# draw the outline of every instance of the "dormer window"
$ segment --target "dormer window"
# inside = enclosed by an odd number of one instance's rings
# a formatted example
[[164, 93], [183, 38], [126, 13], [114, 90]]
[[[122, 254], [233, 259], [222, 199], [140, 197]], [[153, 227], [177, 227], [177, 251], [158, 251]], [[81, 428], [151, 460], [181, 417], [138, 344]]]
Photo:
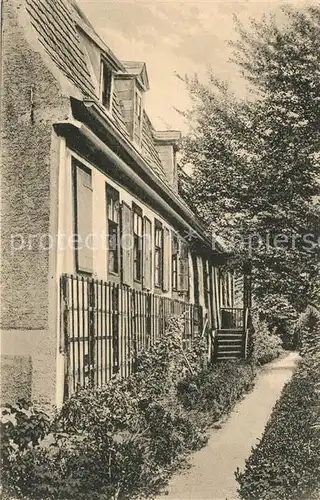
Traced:
[[138, 122], [141, 123], [142, 115], [142, 98], [139, 92], [137, 90], [135, 93], [135, 112]]
[[111, 69], [105, 61], [102, 61], [101, 68], [101, 100], [104, 107], [109, 110], [111, 109], [112, 93], [113, 78], [113, 74]]
[[116, 94], [122, 108], [124, 121], [131, 139], [137, 147], [141, 148], [144, 114], [144, 94], [149, 88], [148, 77], [145, 64], [146, 63], [134, 61], [124, 61], [123, 64], [125, 71], [115, 73], [115, 78]]
[[134, 96], [134, 112], [133, 135], [133, 139], [136, 143], [136, 144], [140, 146], [141, 142], [142, 132], [142, 121], [143, 105], [142, 96], [135, 83]]

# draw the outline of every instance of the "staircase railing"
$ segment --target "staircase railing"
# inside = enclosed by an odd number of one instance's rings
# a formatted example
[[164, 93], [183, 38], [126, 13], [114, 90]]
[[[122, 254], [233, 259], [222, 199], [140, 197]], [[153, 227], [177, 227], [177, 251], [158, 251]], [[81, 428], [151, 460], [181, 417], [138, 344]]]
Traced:
[[245, 308], [244, 315], [244, 359], [247, 359], [248, 344], [249, 326], [249, 308]]
[[243, 329], [244, 325], [244, 312], [243, 308], [238, 308], [224, 307], [222, 308], [221, 309], [221, 329], [226, 329], [230, 330], [233, 329], [240, 330], [238, 329]]
[[226, 307], [221, 309], [221, 326], [218, 330], [215, 340], [215, 354], [214, 359], [220, 360], [230, 354], [231, 357], [240, 357], [246, 359], [248, 356], [248, 349], [250, 330], [250, 310], [248, 307], [242, 308], [236, 308]]

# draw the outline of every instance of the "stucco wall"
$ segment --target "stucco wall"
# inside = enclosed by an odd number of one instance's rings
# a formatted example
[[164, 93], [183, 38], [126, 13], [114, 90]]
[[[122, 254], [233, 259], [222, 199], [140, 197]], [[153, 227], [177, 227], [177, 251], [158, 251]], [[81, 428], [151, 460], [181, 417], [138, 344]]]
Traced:
[[[5, 392], [4, 399], [8, 399], [6, 393], [11, 386], [5, 381], [10, 379], [13, 371], [23, 373], [32, 366], [32, 376], [23, 375], [15, 381], [23, 380], [30, 388], [25, 388], [22, 392], [27, 394], [29, 389], [41, 399], [55, 400], [56, 331], [54, 315], [50, 309], [55, 306], [56, 292], [54, 271], [55, 263], [55, 250], [48, 248], [49, 235], [54, 235], [56, 231], [58, 192], [59, 139], [53, 133], [52, 122], [68, 117], [68, 100], [61, 95], [58, 83], [45, 64], [22, 1], [14, 0], [4, 0], [2, 16], [2, 55], [3, 71], [2, 75], [1, 138], [1, 233], [2, 247], [1, 270], [1, 322], [2, 336], [1, 349], [4, 361], [2, 373], [2, 387]], [[46, 395], [47, 388], [41, 391], [41, 383], [51, 387], [50, 394]], [[31, 357], [29, 362], [21, 362], [21, 356]]]

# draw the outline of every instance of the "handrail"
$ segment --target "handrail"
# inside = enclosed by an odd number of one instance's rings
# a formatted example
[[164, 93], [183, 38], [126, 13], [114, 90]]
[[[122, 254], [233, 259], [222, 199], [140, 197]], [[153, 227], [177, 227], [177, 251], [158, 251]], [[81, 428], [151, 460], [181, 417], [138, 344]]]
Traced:
[[244, 359], [248, 358], [247, 357], [248, 335], [248, 331], [249, 331], [248, 325], [249, 313], [249, 308], [246, 308], [245, 310], [244, 329]]
[[225, 310], [238, 311], [243, 311], [243, 308], [241, 307], [221, 307], [221, 310]]

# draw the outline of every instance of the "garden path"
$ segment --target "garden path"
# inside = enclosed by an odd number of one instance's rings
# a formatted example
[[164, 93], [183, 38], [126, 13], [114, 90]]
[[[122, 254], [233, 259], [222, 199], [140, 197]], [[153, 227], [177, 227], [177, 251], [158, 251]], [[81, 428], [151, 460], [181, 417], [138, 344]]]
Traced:
[[222, 425], [220, 429], [212, 429], [207, 446], [194, 454], [191, 458], [191, 469], [174, 476], [170, 482], [166, 496], [158, 496], [157, 500], [175, 500], [182, 499], [203, 500], [207, 499], [218, 500], [237, 500], [237, 484], [234, 473], [237, 467], [243, 470], [246, 459], [251, 455], [251, 447], [255, 445], [262, 434], [274, 406], [285, 384], [291, 377], [298, 359], [298, 353], [291, 353], [263, 367], [258, 374], [253, 391], [237, 404], [231, 414]]

